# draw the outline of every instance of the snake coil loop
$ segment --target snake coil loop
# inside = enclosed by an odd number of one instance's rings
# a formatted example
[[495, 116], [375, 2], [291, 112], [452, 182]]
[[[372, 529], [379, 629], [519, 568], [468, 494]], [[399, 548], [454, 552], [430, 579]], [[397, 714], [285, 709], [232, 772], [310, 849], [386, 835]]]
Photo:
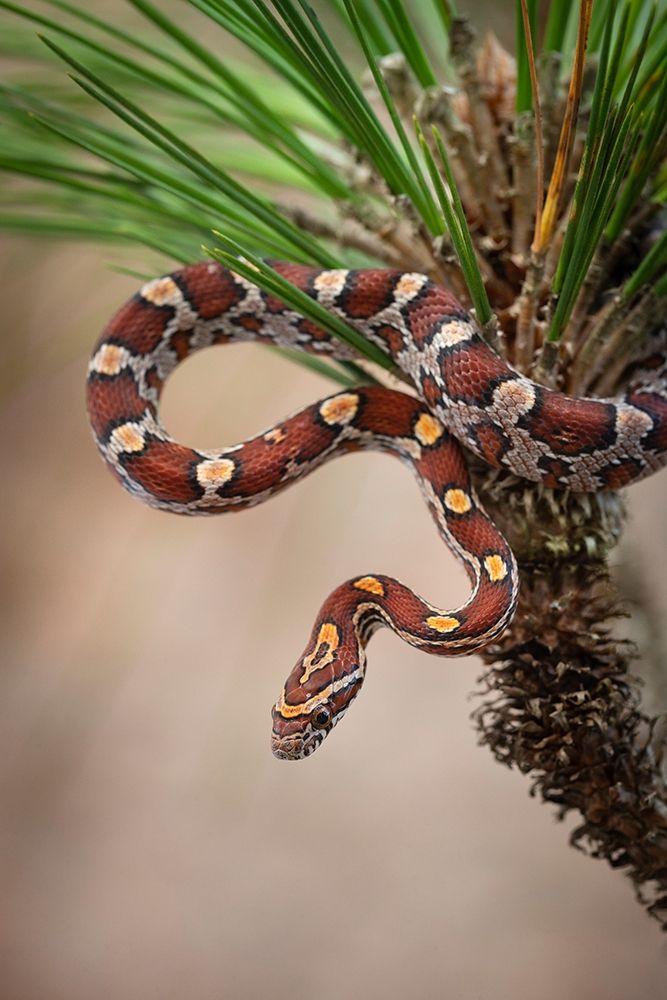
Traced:
[[437, 609], [397, 580], [377, 573], [355, 577], [338, 587], [322, 605], [306, 648], [289, 676], [273, 711], [273, 750], [277, 757], [293, 759], [310, 755], [342, 717], [364, 681], [366, 644], [377, 627], [387, 626], [410, 644], [446, 657], [468, 653], [487, 644], [505, 630], [515, 610], [518, 591], [517, 565], [508, 543], [480, 505], [471, 484], [460, 441], [488, 463], [547, 486], [589, 491], [618, 488], [652, 473], [667, 462], [667, 361], [660, 354], [639, 365], [623, 397], [615, 400], [577, 399], [545, 388], [515, 372], [483, 341], [474, 323], [452, 294], [422, 274], [389, 270], [325, 270], [274, 262], [275, 269], [390, 355], [411, 380], [420, 399], [387, 388], [369, 387], [341, 391], [305, 408], [248, 441], [215, 451], [194, 450], [171, 439], [158, 419], [159, 396], [167, 376], [189, 354], [208, 345], [253, 340], [341, 359], [355, 358], [347, 347], [249, 282], [215, 263], [197, 263], [146, 284], [111, 320], [93, 351], [88, 373], [88, 410], [97, 445], [109, 467], [127, 490], [150, 505], [181, 514], [212, 514], [259, 504], [337, 455], [364, 449], [393, 453], [411, 467], [442, 538], [466, 568], [471, 584], [470, 598], [453, 612]]

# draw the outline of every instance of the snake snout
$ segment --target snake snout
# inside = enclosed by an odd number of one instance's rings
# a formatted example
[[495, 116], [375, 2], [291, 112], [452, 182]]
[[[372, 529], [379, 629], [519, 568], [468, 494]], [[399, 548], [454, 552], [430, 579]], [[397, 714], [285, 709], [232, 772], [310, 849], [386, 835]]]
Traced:
[[301, 735], [279, 736], [274, 733], [272, 736], [272, 753], [276, 758], [284, 760], [298, 760], [303, 759], [313, 753], [319, 745], [321, 741], [311, 736], [307, 738]]
[[298, 740], [288, 740], [272, 737], [272, 753], [276, 758], [284, 760], [292, 760], [301, 759], [302, 755], [302, 741]]

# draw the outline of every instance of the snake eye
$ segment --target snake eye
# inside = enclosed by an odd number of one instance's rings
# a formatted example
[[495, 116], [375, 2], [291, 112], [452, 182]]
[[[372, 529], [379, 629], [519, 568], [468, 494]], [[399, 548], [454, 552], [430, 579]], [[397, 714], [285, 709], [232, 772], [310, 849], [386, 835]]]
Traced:
[[312, 725], [316, 728], [326, 728], [329, 724], [331, 720], [331, 711], [324, 705], [319, 705], [314, 711], [311, 718]]

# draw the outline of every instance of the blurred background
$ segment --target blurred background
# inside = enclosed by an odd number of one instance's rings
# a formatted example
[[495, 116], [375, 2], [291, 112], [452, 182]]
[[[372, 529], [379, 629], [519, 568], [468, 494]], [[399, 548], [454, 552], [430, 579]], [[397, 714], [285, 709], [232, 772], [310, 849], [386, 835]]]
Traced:
[[[4, 301], [2, 360], [3, 514], [0, 735], [0, 1000], [148, 1000], [242, 998], [432, 998], [641, 1000], [661, 994], [666, 982], [667, 945], [621, 875], [569, 848], [567, 824], [528, 795], [529, 780], [496, 764], [468, 721], [481, 662], [428, 657], [383, 631], [370, 644], [368, 679], [358, 702], [318, 755], [298, 764], [276, 761], [269, 750], [270, 708], [302, 647], [323, 598], [344, 578], [373, 571], [396, 575], [445, 608], [465, 599], [465, 576], [438, 542], [417, 490], [402, 466], [378, 455], [349, 456], [264, 506], [233, 518], [183, 519], [146, 509], [119, 489], [96, 455], [86, 422], [83, 395], [87, 355], [100, 328], [138, 283], [107, 269], [112, 253], [93, 247], [5, 239], [0, 252]], [[256, 347], [200, 353], [179, 369], [166, 388], [162, 413], [169, 429], [183, 441], [208, 448], [242, 439], [330, 390], [332, 384]], [[663, 475], [631, 489], [631, 521], [620, 553], [626, 574], [649, 582], [667, 606], [662, 570], [667, 549]], [[494, 6], [495, 25], [511, 45], [510, 2]], [[473, 5], [478, 23], [491, 24], [483, 3]]]

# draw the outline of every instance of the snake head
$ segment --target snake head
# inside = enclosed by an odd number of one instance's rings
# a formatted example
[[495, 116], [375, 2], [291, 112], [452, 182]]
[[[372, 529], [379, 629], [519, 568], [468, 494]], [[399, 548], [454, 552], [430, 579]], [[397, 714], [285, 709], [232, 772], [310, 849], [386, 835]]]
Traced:
[[273, 725], [272, 730], [272, 752], [278, 759], [295, 760], [306, 758], [317, 749], [335, 723], [329, 706], [323, 702], [313, 709], [309, 716], [284, 719], [279, 702], [272, 710]]
[[342, 717], [361, 687], [365, 668], [365, 657], [352, 630], [347, 643], [340, 627], [330, 620], [317, 625], [305, 651], [289, 675], [279, 699], [272, 709], [272, 752], [280, 759], [302, 759], [312, 754]]

